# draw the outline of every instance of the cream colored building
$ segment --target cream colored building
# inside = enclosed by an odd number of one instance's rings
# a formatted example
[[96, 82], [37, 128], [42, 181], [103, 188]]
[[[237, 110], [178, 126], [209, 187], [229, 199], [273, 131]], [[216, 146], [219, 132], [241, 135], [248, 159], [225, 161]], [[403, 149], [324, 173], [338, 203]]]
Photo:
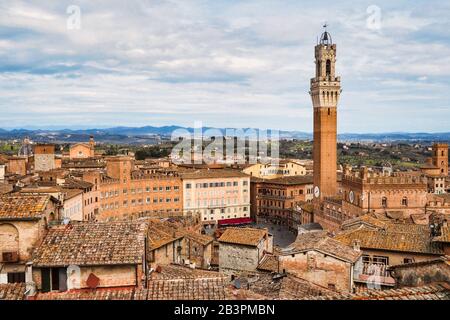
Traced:
[[95, 144], [93, 136], [91, 136], [90, 139], [89, 143], [77, 143], [71, 146], [70, 147], [70, 152], [69, 150], [70, 158], [70, 159], [74, 159], [93, 158], [95, 155]]
[[262, 164], [260, 163], [252, 165], [242, 170], [244, 173], [254, 177], [268, 179], [273, 179], [288, 176], [301, 176], [306, 175], [306, 167], [294, 161], [288, 160], [283, 160], [276, 164], [270, 164], [272, 163]]
[[0, 181], [3, 181], [5, 177], [5, 167], [6, 167], [4, 163], [0, 161]]
[[250, 177], [242, 172], [232, 170], [220, 169], [212, 169], [208, 170], [188, 170], [180, 173], [183, 185], [183, 211], [184, 215], [189, 215], [198, 216], [203, 224], [212, 226], [230, 221], [237, 221], [234, 219], [240, 219], [249, 220], [250, 216]]
[[64, 198], [63, 207], [61, 211], [61, 219], [67, 219], [77, 221], [84, 221], [83, 208], [83, 191], [79, 189], [63, 189]]

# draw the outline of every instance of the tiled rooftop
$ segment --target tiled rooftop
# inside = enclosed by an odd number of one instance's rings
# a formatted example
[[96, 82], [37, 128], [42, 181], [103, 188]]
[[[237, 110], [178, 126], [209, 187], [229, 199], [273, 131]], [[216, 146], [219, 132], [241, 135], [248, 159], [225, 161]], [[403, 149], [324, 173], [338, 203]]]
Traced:
[[326, 231], [314, 231], [299, 234], [296, 239], [295, 242], [285, 249], [281, 250], [282, 254], [290, 254], [298, 252], [303, 252], [313, 250], [321, 252], [341, 259], [352, 263], [357, 261], [361, 254], [361, 252], [353, 250], [351, 247], [333, 239], [328, 236]]
[[267, 233], [267, 229], [245, 228], [227, 228], [220, 238], [219, 237], [219, 242], [224, 243], [237, 244], [251, 246], [257, 246], [258, 244], [264, 237]]
[[156, 219], [148, 219], [148, 250], [153, 250], [172, 242], [178, 239], [182, 238], [182, 232], [175, 227], [163, 222]]
[[311, 175], [307, 175], [303, 176], [289, 176], [272, 179], [265, 179], [264, 182], [269, 184], [290, 185], [297, 185], [312, 184], [313, 182], [313, 176]]
[[66, 180], [65, 178], [64, 185], [63, 183], [64, 188], [77, 189], [85, 189], [90, 188], [94, 186], [92, 183], [73, 178], [67, 178]]
[[72, 264], [77, 265], [108, 265], [137, 264], [142, 263], [142, 257], [144, 254], [144, 242], [147, 224], [143, 223], [121, 222], [114, 222], [110, 223], [75, 223], [64, 226], [59, 226], [50, 228], [42, 243], [36, 250], [33, 255], [33, 262], [34, 266], [67, 266]]
[[100, 288], [93, 290], [89, 289], [81, 290], [74, 290], [65, 292], [61, 292], [38, 293], [35, 298], [37, 300], [133, 300], [135, 295], [136, 290], [133, 288], [125, 288]]
[[405, 263], [389, 266], [389, 269], [394, 269], [413, 268], [421, 266], [437, 264], [445, 263], [449, 269], [450, 267], [450, 256], [442, 256], [436, 259], [431, 259], [417, 262]]
[[277, 256], [272, 254], [265, 254], [261, 260], [257, 268], [259, 270], [273, 272], [278, 272], [279, 265]]
[[23, 300], [25, 296], [26, 287], [26, 283], [9, 283], [7, 284], [0, 284], [0, 300]]
[[212, 237], [207, 235], [196, 233], [198, 232], [191, 231], [187, 231], [183, 233], [185, 237], [203, 245], [206, 245], [212, 242], [215, 239]]
[[442, 248], [436, 243], [431, 242], [430, 232], [427, 225], [418, 225], [410, 223], [387, 223], [385, 227], [381, 228], [375, 229], [362, 225], [357, 228], [345, 230], [335, 236], [335, 239], [347, 245], [352, 245], [355, 240], [360, 240], [360, 248], [386, 250], [390, 251], [409, 252], [440, 255], [443, 254]]
[[150, 281], [147, 289], [138, 289], [125, 287], [113, 288], [101, 288], [93, 290], [74, 290], [66, 292], [42, 293], [37, 294], [35, 300], [221, 300], [225, 299], [225, 286], [226, 282], [225, 278], [209, 278], [207, 279], [184, 279], [158, 280]]
[[371, 290], [356, 294], [339, 294], [333, 295], [309, 296], [302, 299], [308, 300], [450, 300], [450, 287], [448, 283], [444, 283], [438, 284], [417, 287], [407, 287], [398, 289], [382, 290]]
[[311, 282], [292, 275], [288, 275], [282, 279], [278, 298], [284, 300], [294, 300], [303, 298], [307, 296], [317, 296], [321, 295], [332, 294], [333, 292], [327, 289], [312, 283]]
[[365, 214], [365, 215], [347, 220], [342, 223], [341, 228], [344, 229], [356, 228], [360, 226], [360, 225], [364, 225], [375, 228], [382, 228], [386, 226], [387, 221], [384, 221], [375, 217], [370, 214]]
[[235, 178], [250, 177], [238, 170], [222, 169], [212, 169], [208, 170], [202, 169], [197, 170], [180, 170], [179, 173], [182, 179], [199, 179], [212, 178], [210, 179], [219, 178]]
[[38, 196], [32, 195], [12, 195], [8, 196], [0, 196], [0, 219], [31, 219], [39, 218], [44, 211], [50, 199], [49, 195]]
[[134, 299], [141, 300], [221, 300], [225, 299], [225, 289], [226, 281], [225, 277], [216, 277], [214, 278], [180, 279], [162, 280], [155, 280], [149, 281], [148, 288], [138, 291]]
[[207, 278], [212, 278], [223, 277], [223, 275], [218, 272], [200, 269], [195, 269], [179, 265], [171, 264], [169, 265], [162, 265], [158, 267], [158, 272], [156, 271], [152, 272], [150, 276], [152, 280], [188, 279]]

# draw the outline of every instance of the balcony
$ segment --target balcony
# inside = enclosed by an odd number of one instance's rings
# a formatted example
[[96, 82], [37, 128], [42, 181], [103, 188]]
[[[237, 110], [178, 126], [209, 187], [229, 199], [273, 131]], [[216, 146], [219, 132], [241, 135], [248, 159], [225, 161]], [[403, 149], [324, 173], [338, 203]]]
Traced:
[[362, 268], [355, 268], [354, 279], [357, 282], [361, 282], [373, 285], [388, 286], [395, 286], [395, 280], [388, 271], [389, 266], [385, 264], [381, 263], [367, 262], [362, 263]]

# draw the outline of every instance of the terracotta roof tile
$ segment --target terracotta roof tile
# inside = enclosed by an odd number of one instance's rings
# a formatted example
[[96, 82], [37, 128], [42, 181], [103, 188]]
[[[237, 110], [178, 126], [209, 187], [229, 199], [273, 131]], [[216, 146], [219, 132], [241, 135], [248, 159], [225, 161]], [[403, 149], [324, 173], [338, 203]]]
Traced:
[[264, 179], [264, 182], [268, 184], [292, 185], [297, 185], [312, 184], [313, 182], [313, 176], [311, 175], [306, 175], [302, 176], [288, 176], [272, 179]]
[[437, 284], [418, 287], [407, 287], [398, 289], [382, 290], [371, 290], [355, 294], [337, 294], [333, 295], [311, 296], [304, 297], [305, 300], [450, 300], [450, 286], [445, 283]]
[[180, 170], [179, 173], [182, 179], [194, 179], [217, 178], [234, 178], [251, 177], [240, 171], [236, 170], [224, 169], [213, 169], [207, 170], [201, 169], [199, 170]]
[[9, 283], [7, 284], [0, 284], [0, 300], [21, 300], [25, 299], [26, 284], [24, 283]]
[[279, 265], [277, 256], [272, 254], [265, 254], [261, 260], [261, 261], [257, 268], [258, 270], [274, 272], [278, 272]]
[[85, 181], [73, 178], [66, 178], [63, 184], [64, 188], [72, 189], [76, 189], [80, 188], [81, 189], [85, 189], [90, 188], [94, 186], [92, 183]]
[[361, 254], [361, 252], [352, 249], [351, 247], [333, 239], [328, 236], [326, 231], [313, 231], [299, 234], [296, 239], [295, 242], [286, 248], [281, 250], [282, 254], [291, 254], [297, 252], [303, 252], [313, 250], [319, 251], [336, 257], [349, 262], [353, 262], [357, 261]]
[[178, 239], [181, 239], [183, 235], [180, 230], [174, 226], [163, 222], [156, 219], [148, 219], [148, 250], [153, 250], [172, 242]]
[[162, 265], [158, 266], [159, 272], [155, 271], [150, 274], [151, 280], [190, 279], [203, 278], [212, 278], [223, 277], [223, 275], [216, 271], [213, 271], [195, 268], [195, 269], [179, 265], [172, 264], [168, 265]]
[[22, 219], [39, 218], [43, 213], [50, 199], [49, 195], [42, 196], [26, 195], [11, 195], [9, 196], [4, 196], [0, 197], [0, 219]]
[[417, 225], [409, 223], [402, 224], [398, 223], [387, 223], [384, 228], [375, 229], [362, 225], [358, 228], [345, 230], [335, 236], [335, 239], [347, 245], [352, 245], [355, 240], [360, 240], [360, 248], [373, 249], [377, 249], [393, 251], [421, 253], [441, 255], [443, 252], [441, 247], [436, 243], [432, 243], [428, 226], [424, 225]]
[[210, 236], [202, 234], [192, 231], [185, 231], [184, 234], [185, 237], [203, 245], [208, 245], [209, 243], [213, 242], [214, 238]]
[[245, 228], [227, 228], [218, 241], [222, 243], [227, 243], [244, 245], [251, 246], [257, 246], [260, 241], [267, 235], [267, 229]]
[[226, 277], [217, 277], [215, 278], [179, 279], [157, 280], [149, 281], [147, 289], [140, 289], [123, 287], [119, 288], [101, 288], [93, 290], [74, 290], [61, 293], [57, 292], [51, 293], [40, 293], [34, 298], [37, 300], [225, 300], [225, 293]]
[[60, 292], [38, 293], [35, 298], [37, 300], [132, 300], [135, 295], [135, 288], [99, 288], [94, 290], [89, 289], [73, 290], [65, 292]]
[[67, 266], [72, 264], [77, 265], [106, 265], [137, 264], [142, 263], [142, 257], [144, 254], [144, 243], [147, 224], [143, 223], [121, 222], [113, 222], [109, 223], [75, 223], [64, 226], [59, 226], [50, 228], [42, 243], [35, 251], [33, 257], [33, 262], [34, 266]]
[[136, 298], [136, 299], [147, 300], [225, 300], [225, 293], [226, 277], [217, 277], [215, 278], [181, 279], [157, 280], [149, 281], [148, 288], [140, 291]]

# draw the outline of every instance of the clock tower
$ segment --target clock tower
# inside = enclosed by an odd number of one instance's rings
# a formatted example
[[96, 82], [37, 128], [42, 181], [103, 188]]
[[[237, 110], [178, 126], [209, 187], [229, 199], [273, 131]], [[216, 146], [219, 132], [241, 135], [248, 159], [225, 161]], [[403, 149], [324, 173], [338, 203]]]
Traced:
[[337, 106], [341, 92], [340, 77], [336, 77], [335, 73], [336, 51], [336, 45], [332, 43], [331, 35], [325, 30], [321, 37], [319, 42], [315, 47], [315, 77], [311, 79], [310, 95], [311, 95], [313, 107], [314, 129], [313, 157], [314, 163], [313, 167], [314, 181], [314, 198], [320, 199], [329, 196], [337, 195]]

